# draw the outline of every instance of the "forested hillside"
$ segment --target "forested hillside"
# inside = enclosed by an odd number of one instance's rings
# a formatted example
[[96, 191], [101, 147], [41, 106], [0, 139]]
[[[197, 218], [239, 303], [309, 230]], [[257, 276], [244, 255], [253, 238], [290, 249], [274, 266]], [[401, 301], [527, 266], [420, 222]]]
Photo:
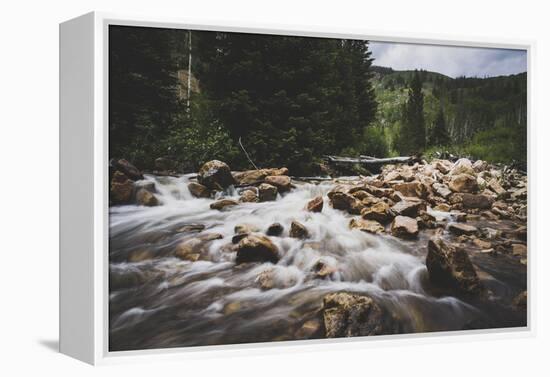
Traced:
[[[526, 124], [526, 73], [514, 75], [486, 78], [471, 78], [461, 77], [454, 79], [435, 72], [418, 71], [417, 75], [422, 83], [422, 91], [424, 99], [423, 108], [426, 132], [426, 147], [424, 151], [428, 153], [438, 150], [444, 150], [461, 155], [469, 155], [474, 158], [480, 158], [495, 162], [508, 162], [515, 161], [521, 164], [526, 163], [526, 141], [527, 137]], [[374, 66], [374, 84], [378, 105], [377, 124], [385, 130], [386, 140], [395, 153], [400, 153], [399, 138], [403, 128], [403, 109], [409, 97], [409, 87], [415, 75], [415, 71], [395, 71], [389, 68]], [[441, 130], [441, 123], [447, 135], [433, 135]], [[440, 128], [435, 127], [439, 120]]]
[[[373, 61], [367, 42], [362, 41], [177, 30], [110, 26], [109, 144], [111, 157], [124, 157], [145, 168], [153, 169], [158, 158], [173, 164], [174, 171], [196, 171], [201, 164], [214, 158], [226, 161], [236, 169], [272, 166], [287, 166], [293, 174], [320, 174], [319, 164], [325, 154], [386, 156], [412, 154], [429, 154], [435, 151], [447, 151], [495, 162], [526, 161], [526, 74], [491, 78], [450, 78], [434, 72], [394, 71], [390, 68], [372, 66]], [[191, 91], [187, 91], [189, 69], [191, 73]]]

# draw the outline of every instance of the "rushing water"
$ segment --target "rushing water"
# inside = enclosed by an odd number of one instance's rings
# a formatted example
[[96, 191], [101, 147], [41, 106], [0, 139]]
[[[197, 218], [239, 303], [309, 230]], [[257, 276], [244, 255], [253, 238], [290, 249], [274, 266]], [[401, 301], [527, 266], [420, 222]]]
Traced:
[[[429, 286], [425, 262], [427, 239], [405, 242], [390, 236], [370, 234], [348, 228], [350, 215], [330, 207], [326, 195], [334, 183], [301, 184], [289, 193], [273, 202], [240, 204], [227, 211], [210, 210], [212, 199], [194, 199], [187, 189], [187, 177], [176, 178], [147, 176], [146, 180], [154, 182], [161, 205], [156, 207], [128, 206], [111, 207], [110, 212], [110, 350], [119, 350], [173, 347], [300, 339], [319, 335], [305, 333], [301, 328], [304, 323], [318, 318], [323, 296], [329, 292], [346, 291], [368, 294], [400, 320], [403, 332], [420, 332], [523, 325], [525, 318], [514, 313], [504, 314], [498, 300], [504, 296], [508, 298], [524, 287], [524, 278], [519, 278], [519, 283], [503, 281], [486, 272], [480, 276], [493, 290], [495, 306], [463, 301], [454, 297], [435, 295]], [[253, 224], [262, 231], [275, 221], [286, 227], [281, 237], [270, 237], [279, 250], [281, 260], [275, 265], [268, 263], [235, 265], [236, 253], [229, 247], [237, 224]], [[179, 242], [206, 233], [220, 233], [224, 238], [209, 242], [204, 257], [195, 262], [180, 260], [172, 255]], [[297, 220], [306, 226], [311, 236], [306, 241], [288, 237], [291, 220]], [[312, 268], [320, 260], [337, 271], [329, 279], [313, 279]], [[322, 213], [313, 213], [302, 210], [306, 203], [317, 195], [324, 195], [325, 203]], [[266, 290], [260, 288], [258, 278], [266, 269], [271, 274], [274, 288]], [[480, 256], [480, 265], [498, 271], [501, 267]], [[228, 193], [237, 200], [237, 191]]]

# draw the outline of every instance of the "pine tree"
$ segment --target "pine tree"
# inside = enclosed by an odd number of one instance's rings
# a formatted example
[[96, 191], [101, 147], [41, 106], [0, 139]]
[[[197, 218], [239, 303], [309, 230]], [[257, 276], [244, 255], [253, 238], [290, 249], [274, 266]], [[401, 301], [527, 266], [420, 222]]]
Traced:
[[407, 101], [404, 106], [402, 112], [402, 120], [397, 142], [397, 148], [401, 154], [408, 155], [421, 154], [425, 148], [426, 144], [426, 133], [424, 115], [424, 97], [422, 91], [422, 83], [419, 72], [415, 71], [409, 86], [408, 97]]
[[438, 112], [433, 126], [431, 130], [429, 141], [430, 145], [437, 146], [444, 146], [449, 144], [450, 138], [446, 126], [444, 110], [441, 106]]

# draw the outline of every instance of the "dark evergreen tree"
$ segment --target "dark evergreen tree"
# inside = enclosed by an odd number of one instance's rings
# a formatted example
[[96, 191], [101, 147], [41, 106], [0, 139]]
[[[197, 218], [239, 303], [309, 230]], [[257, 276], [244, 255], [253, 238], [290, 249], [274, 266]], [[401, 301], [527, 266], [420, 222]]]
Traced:
[[438, 112], [433, 126], [430, 133], [429, 144], [433, 146], [444, 146], [449, 144], [450, 138], [447, 129], [445, 119], [445, 115], [444, 111], [441, 106]]
[[404, 106], [402, 112], [402, 120], [397, 142], [397, 148], [401, 154], [407, 155], [418, 154], [422, 153], [426, 145], [426, 132], [424, 116], [424, 96], [422, 92], [422, 82], [418, 71], [415, 72], [409, 86], [408, 97], [407, 101]]

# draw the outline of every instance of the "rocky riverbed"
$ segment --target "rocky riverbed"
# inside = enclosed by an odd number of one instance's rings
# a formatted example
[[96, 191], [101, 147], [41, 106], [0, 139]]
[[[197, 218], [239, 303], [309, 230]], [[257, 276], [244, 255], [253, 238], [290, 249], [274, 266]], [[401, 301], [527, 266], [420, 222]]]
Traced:
[[222, 161], [208, 161], [197, 174], [144, 174], [125, 160], [111, 161], [109, 278], [110, 351], [304, 339], [526, 326], [527, 314], [527, 175], [513, 169], [462, 159], [455, 162], [437, 160], [406, 165], [386, 165], [378, 175], [302, 181], [291, 178], [286, 167], [235, 172]]

